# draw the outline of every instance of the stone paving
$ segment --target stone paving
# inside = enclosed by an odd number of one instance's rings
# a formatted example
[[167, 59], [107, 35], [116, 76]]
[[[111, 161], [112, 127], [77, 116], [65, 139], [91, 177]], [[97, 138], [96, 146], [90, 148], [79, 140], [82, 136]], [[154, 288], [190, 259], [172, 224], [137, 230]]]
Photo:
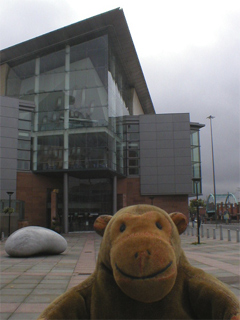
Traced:
[[[65, 234], [64, 236], [68, 243], [68, 248], [63, 254], [54, 256], [40, 256], [28, 258], [12, 258], [7, 255], [4, 249], [4, 242], [0, 242], [0, 265], [1, 269], [0, 278], [0, 293], [1, 297], [0, 310], [0, 319], [19, 320], [36, 319], [41, 312], [47, 307], [50, 302], [71, 287], [79, 283], [85, 279], [93, 272], [97, 255], [102, 238], [93, 232]], [[240, 272], [240, 248], [239, 243], [206, 239], [202, 240], [200, 245], [193, 244], [197, 239], [193, 236], [181, 235], [182, 245], [191, 264], [198, 267], [215, 276], [225, 283], [240, 299], [240, 286], [239, 282]]]

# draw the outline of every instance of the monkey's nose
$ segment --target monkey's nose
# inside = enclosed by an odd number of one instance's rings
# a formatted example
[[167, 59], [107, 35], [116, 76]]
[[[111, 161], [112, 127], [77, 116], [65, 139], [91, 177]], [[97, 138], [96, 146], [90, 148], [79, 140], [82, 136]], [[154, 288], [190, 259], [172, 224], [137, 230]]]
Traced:
[[137, 260], [138, 257], [142, 257], [151, 255], [151, 253], [149, 249], [146, 250], [138, 252], [137, 251], [134, 256]]

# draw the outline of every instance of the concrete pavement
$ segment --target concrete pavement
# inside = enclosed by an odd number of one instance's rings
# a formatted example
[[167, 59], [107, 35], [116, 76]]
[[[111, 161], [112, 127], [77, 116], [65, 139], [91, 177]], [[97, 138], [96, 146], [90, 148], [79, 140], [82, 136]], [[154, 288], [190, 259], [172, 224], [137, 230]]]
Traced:
[[[0, 293], [1, 297], [0, 312], [0, 319], [19, 320], [36, 319], [41, 312], [46, 308], [51, 301], [71, 287], [79, 283], [85, 279], [93, 272], [97, 255], [102, 238], [93, 232], [83, 232], [64, 235], [68, 243], [68, 248], [63, 254], [54, 256], [42, 256], [27, 258], [12, 258], [7, 255], [4, 249], [4, 242], [0, 242], [0, 265], [1, 269], [0, 280]], [[240, 286], [239, 282], [240, 270], [240, 248], [239, 243], [234, 242], [214, 240], [209, 238], [201, 239], [202, 245], [193, 245], [197, 240], [195, 236], [185, 234], [181, 236], [182, 246], [191, 264], [198, 267], [215, 276], [225, 283], [240, 299]]]

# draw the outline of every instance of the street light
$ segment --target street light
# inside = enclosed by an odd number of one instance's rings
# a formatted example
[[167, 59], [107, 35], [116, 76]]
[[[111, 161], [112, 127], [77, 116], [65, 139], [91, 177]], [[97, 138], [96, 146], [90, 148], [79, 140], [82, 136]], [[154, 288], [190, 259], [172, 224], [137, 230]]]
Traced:
[[200, 244], [200, 223], [199, 210], [198, 195], [198, 183], [202, 181], [201, 180], [200, 178], [192, 178], [192, 180], [194, 183], [195, 188], [194, 189], [196, 188], [196, 192], [197, 204], [197, 232], [198, 244]]
[[8, 236], [10, 236], [10, 224], [11, 210], [11, 197], [14, 192], [5, 192], [8, 194], [9, 198], [9, 217], [8, 232]]
[[149, 198], [151, 201], [151, 205], [153, 205], [154, 196], [150, 196]]
[[215, 174], [214, 157], [213, 141], [212, 124], [212, 119], [216, 118], [215, 117], [211, 115], [208, 117], [207, 117], [210, 121], [211, 140], [212, 156], [212, 160], [213, 176], [213, 180], [214, 196], [214, 203], [215, 217], [216, 225], [217, 227], [217, 223], [216, 206], [216, 191]]

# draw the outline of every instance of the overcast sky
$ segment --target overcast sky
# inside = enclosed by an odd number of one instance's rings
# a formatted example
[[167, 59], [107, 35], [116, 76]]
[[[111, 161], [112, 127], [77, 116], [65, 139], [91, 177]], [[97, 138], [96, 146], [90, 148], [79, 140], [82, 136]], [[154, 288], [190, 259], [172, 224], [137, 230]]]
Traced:
[[123, 8], [156, 112], [161, 113], [185, 112], [190, 113], [190, 121], [205, 124], [201, 132], [202, 175], [203, 179], [203, 198], [213, 191], [210, 121], [206, 118], [210, 115], [216, 116], [212, 122], [215, 165], [216, 193], [234, 193], [239, 200], [240, 196], [240, 93], [240, 0], [234, 0], [163, 0], [150, 0], [146, 1], [128, 0], [34, 0], [2, 0], [1, 4], [0, 17], [0, 50], [54, 30], [118, 7]]

